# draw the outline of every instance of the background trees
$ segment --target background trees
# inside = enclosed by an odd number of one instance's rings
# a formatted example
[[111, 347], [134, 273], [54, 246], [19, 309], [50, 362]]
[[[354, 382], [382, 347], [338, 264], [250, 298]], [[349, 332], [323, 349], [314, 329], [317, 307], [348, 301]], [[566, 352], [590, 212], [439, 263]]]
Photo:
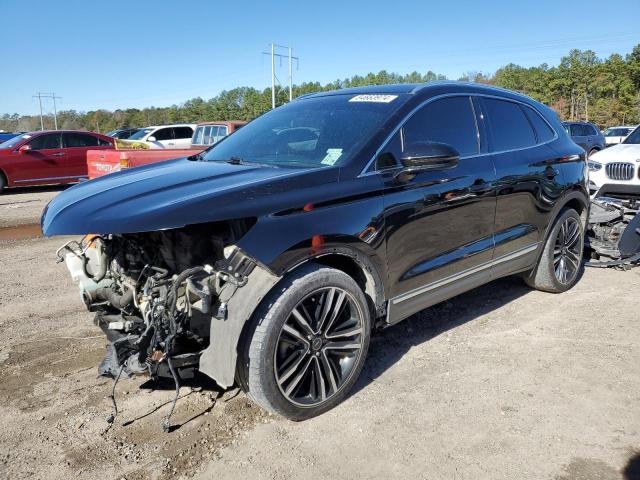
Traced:
[[[467, 72], [460, 80], [484, 83], [522, 92], [554, 108], [562, 120], [590, 120], [602, 128], [610, 125], [640, 123], [640, 43], [627, 55], [614, 54], [603, 60], [590, 50], [571, 50], [567, 56], [562, 57], [558, 66], [550, 67], [546, 64], [527, 68], [511, 63], [490, 74], [474, 71]], [[83, 129], [103, 132], [124, 127], [137, 127], [171, 123], [219, 120], [250, 120], [271, 109], [271, 89], [258, 90], [250, 87], [239, 87], [221, 93], [210, 99], [195, 98], [178, 105], [109, 111], [103, 110], [84, 112], [69, 110], [58, 112], [58, 126], [67, 129]], [[368, 85], [396, 83], [418, 83], [446, 79], [446, 77], [431, 71], [425, 73], [413, 72], [404, 75], [383, 71], [342, 79], [323, 85], [318, 82], [306, 82], [293, 87], [293, 97], [315, 92]], [[40, 129], [39, 117], [5, 113], [0, 116], [0, 129], [10, 131], [27, 131]], [[277, 105], [288, 102], [288, 88], [278, 88], [276, 93]], [[45, 128], [53, 128], [53, 117], [46, 117]]]

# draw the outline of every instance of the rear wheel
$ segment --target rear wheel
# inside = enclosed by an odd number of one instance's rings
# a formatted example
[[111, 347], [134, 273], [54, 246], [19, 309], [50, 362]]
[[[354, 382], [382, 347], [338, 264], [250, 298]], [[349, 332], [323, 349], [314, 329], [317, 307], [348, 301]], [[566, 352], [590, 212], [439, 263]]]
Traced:
[[546, 241], [544, 250], [536, 267], [530, 276], [525, 279], [530, 286], [539, 290], [555, 293], [563, 292], [574, 286], [578, 279], [581, 268], [584, 243], [584, 235], [582, 221], [576, 210], [568, 209], [563, 211], [557, 219]]
[[264, 301], [255, 316], [253, 325], [244, 342], [242, 364], [239, 371], [240, 383], [251, 398], [265, 409], [296, 421], [313, 417], [334, 407], [344, 399], [360, 374], [367, 352], [371, 327], [371, 318], [364, 294], [355, 281], [342, 271], [318, 265], [311, 264], [302, 267], [285, 278]]

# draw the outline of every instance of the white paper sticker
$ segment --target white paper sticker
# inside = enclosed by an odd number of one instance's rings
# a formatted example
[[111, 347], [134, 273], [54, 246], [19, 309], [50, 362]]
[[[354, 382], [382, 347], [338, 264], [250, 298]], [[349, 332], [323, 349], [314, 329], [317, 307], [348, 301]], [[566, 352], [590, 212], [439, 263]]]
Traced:
[[327, 153], [323, 160], [322, 159], [321, 164], [328, 165], [334, 165], [341, 156], [342, 154], [343, 149], [339, 148], [329, 148], [328, 150], [327, 148]]
[[395, 95], [370, 94], [364, 94], [362, 95], [357, 95], [349, 100], [349, 102], [364, 102], [385, 103], [389, 103], [394, 100], [399, 96]]

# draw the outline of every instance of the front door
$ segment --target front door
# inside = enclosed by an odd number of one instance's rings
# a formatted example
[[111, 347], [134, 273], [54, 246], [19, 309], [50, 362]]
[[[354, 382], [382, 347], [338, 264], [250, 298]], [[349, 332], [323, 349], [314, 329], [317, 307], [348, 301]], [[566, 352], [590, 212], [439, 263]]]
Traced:
[[65, 168], [65, 153], [62, 148], [61, 137], [61, 133], [48, 133], [35, 136], [27, 144], [31, 149], [20, 155], [20, 166], [16, 171], [14, 175], [14, 182], [18, 185], [37, 184], [60, 183], [64, 183], [67, 175]]
[[[494, 246], [495, 190], [495, 170], [490, 157], [483, 154], [473, 103], [469, 96], [456, 96], [436, 100], [424, 106], [410, 118], [391, 141], [379, 159], [386, 188], [384, 196], [389, 284], [391, 288], [388, 321], [394, 323], [422, 309], [488, 281]], [[392, 166], [413, 143], [427, 141], [446, 143], [457, 149], [460, 154], [459, 163], [453, 169], [423, 171], [410, 178], [397, 177], [399, 167]]]

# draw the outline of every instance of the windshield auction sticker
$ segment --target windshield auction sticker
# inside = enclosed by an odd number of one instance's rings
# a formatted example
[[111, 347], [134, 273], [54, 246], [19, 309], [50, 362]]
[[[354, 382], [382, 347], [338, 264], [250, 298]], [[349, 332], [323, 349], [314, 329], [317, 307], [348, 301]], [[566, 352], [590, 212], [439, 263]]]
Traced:
[[357, 95], [350, 99], [349, 102], [364, 102], [385, 103], [389, 103], [394, 100], [399, 96], [395, 95], [370, 94], [364, 94], [362, 95]]
[[339, 148], [328, 148], [327, 151], [326, 155], [322, 161], [321, 160], [321, 164], [328, 165], [334, 165], [341, 156], [343, 150]]

